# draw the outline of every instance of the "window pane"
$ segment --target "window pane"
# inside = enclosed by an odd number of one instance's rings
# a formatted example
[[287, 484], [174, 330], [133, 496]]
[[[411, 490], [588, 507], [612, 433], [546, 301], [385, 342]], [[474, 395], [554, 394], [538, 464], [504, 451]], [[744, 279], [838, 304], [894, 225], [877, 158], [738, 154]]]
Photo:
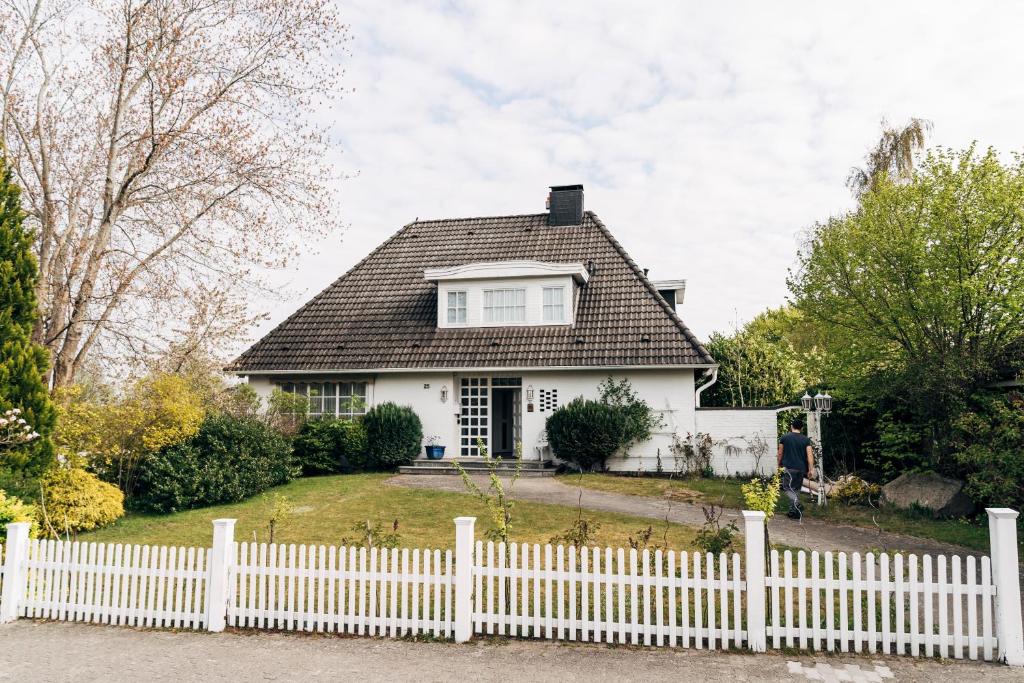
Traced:
[[323, 413], [329, 415], [336, 415], [336, 384], [328, 382], [322, 384], [320, 388], [323, 398], [322, 397]]
[[563, 300], [564, 292], [563, 288], [554, 287], [543, 289], [543, 322], [564, 322], [565, 318], [564, 305]]

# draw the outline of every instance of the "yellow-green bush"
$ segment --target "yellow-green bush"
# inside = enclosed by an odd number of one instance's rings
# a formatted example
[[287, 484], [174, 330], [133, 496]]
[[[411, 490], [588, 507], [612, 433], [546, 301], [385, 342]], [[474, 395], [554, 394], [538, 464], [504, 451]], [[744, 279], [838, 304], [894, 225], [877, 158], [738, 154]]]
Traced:
[[42, 479], [42, 502], [37, 508], [37, 518], [45, 536], [58, 536], [96, 529], [111, 524], [124, 514], [124, 494], [115, 486], [102, 481], [94, 475], [80, 468], [57, 468], [49, 471]]
[[877, 505], [881, 492], [881, 486], [873, 484], [853, 475], [849, 475], [838, 479], [829, 496], [834, 502], [843, 502], [849, 505]]
[[7, 495], [4, 491], [0, 489], [0, 541], [6, 540], [6, 527], [7, 523], [24, 522], [34, 522], [29, 534], [34, 537], [38, 534], [35, 522], [36, 510], [34, 506], [25, 503], [16, 497]]

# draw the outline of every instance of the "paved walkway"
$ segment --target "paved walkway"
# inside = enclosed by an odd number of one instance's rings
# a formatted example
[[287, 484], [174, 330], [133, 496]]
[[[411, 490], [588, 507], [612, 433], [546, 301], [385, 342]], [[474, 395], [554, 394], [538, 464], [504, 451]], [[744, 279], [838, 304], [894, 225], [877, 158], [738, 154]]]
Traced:
[[0, 680], [24, 683], [60, 681], [196, 681], [213, 682], [354, 680], [367, 681], [650, 681], [858, 681], [887, 682], [953, 680], [1021, 681], [1020, 671], [996, 664], [901, 657], [758, 655], [701, 650], [570, 644], [530, 641], [480, 641], [464, 645], [369, 638], [245, 632], [210, 633], [161, 631], [59, 622], [20, 621], [0, 627]]
[[[981, 555], [963, 547], [904, 535], [816, 520], [791, 521], [783, 515], [777, 515], [772, 521], [770, 530], [772, 542], [810, 550], [858, 552], [877, 551], [938, 554]], [[701, 505], [666, 499], [628, 495], [583, 488], [581, 501], [584, 508], [662, 520], [698, 527], [705, 523]], [[580, 499], [580, 488], [567, 485], [554, 478], [522, 478], [514, 484], [513, 497], [517, 499], [575, 507]], [[466, 492], [460, 477], [443, 475], [400, 475], [388, 480], [392, 485], [460, 492]], [[742, 514], [737, 510], [727, 509], [722, 519], [736, 519], [742, 531]]]

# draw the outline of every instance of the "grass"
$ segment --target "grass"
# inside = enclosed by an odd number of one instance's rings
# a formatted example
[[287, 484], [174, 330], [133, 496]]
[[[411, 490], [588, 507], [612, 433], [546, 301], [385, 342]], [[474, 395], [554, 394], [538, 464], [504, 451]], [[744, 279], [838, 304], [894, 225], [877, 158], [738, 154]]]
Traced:
[[[875, 508], [834, 504], [821, 508], [809, 503], [805, 494], [805, 517], [868, 528], [881, 528], [885, 531], [934, 540], [980, 551], [989, 551], [988, 526], [962, 520], [938, 520], [921, 511], [905, 511], [892, 508]], [[600, 474], [584, 474], [581, 481], [579, 474], [562, 476], [563, 483], [574, 485], [578, 483], [587, 488], [623, 494], [673, 499], [698, 504], [716, 503], [732, 508], [743, 508], [743, 498], [739, 487], [747, 480], [728, 478], [684, 478], [678, 479]], [[780, 495], [778, 511], [784, 513], [787, 508], [787, 500]]]
[[[242, 502], [164, 515], [130, 513], [112, 526], [78, 537], [84, 541], [196, 546], [210, 546], [212, 535], [211, 519], [236, 518], [235, 539], [239, 541], [268, 540], [267, 525], [277, 492], [286, 496], [294, 510], [278, 524], [275, 542], [338, 545], [344, 537], [357, 538], [352, 526], [370, 519], [371, 524], [380, 521], [389, 532], [394, 519], [399, 519], [400, 547], [454, 548], [454, 517], [477, 516], [477, 539], [491, 526], [481, 502], [466, 494], [403, 488], [386, 484], [389, 474], [357, 474], [303, 478]], [[564, 532], [577, 517], [576, 509], [562, 506], [518, 501], [513, 514], [513, 541], [545, 544], [554, 535]], [[596, 544], [628, 547], [628, 536], [648, 526], [654, 526], [656, 542], [664, 538], [665, 525], [654, 520], [611, 513], [584, 511], [584, 517], [600, 523]], [[668, 548], [691, 549], [695, 531], [689, 527], [673, 524], [668, 527]]]

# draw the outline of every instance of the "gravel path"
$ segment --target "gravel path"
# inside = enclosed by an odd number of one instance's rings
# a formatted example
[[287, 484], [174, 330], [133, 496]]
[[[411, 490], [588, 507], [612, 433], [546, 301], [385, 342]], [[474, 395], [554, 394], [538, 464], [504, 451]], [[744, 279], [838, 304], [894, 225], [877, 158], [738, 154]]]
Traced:
[[241, 632], [210, 633], [159, 631], [59, 622], [20, 621], [0, 627], [0, 681], [34, 682], [39, 681], [205, 681], [308, 681], [315, 680], [460, 681], [520, 680], [535, 681], [822, 681], [821, 670], [842, 672], [834, 681], [908, 681], [963, 680], [1020, 681], [1020, 671], [996, 664], [889, 657], [759, 655], [676, 649], [550, 643], [531, 641], [483, 641], [462, 645], [367, 638]]
[[[776, 515], [771, 524], [772, 542], [811, 550], [856, 552], [877, 551], [938, 554], [978, 555], [982, 554], [958, 546], [904, 535], [816, 520], [791, 521], [783, 515]], [[627, 514], [658, 520], [668, 519], [672, 522], [698, 527], [705, 521], [700, 505], [651, 497], [627, 495], [582, 488], [582, 505], [588, 509]], [[580, 488], [567, 485], [554, 478], [522, 478], [515, 484], [513, 497], [517, 499], [576, 507], [580, 494]], [[459, 477], [446, 475], [400, 475], [388, 480], [391, 485], [459, 492], [466, 492]], [[743, 527], [741, 512], [727, 508], [724, 518], [736, 519], [741, 531]]]

